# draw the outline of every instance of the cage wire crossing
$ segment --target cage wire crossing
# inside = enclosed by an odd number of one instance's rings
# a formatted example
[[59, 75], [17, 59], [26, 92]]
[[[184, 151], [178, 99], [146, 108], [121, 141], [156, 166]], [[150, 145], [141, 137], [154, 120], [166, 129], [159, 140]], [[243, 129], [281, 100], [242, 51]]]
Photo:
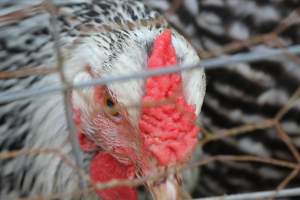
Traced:
[[[134, 79], [144, 79], [154, 76], [201, 68], [207, 69], [228, 67], [233, 64], [240, 63], [251, 62], [272, 57], [284, 56], [289, 58], [293, 62], [300, 64], [300, 59], [296, 56], [300, 54], [300, 45], [290, 45], [286, 46], [280, 39], [279, 34], [289, 27], [298, 23], [298, 10], [292, 13], [285, 19], [280, 24], [275, 30], [268, 34], [259, 35], [246, 41], [238, 42], [227, 45], [220, 49], [216, 49], [209, 52], [198, 51], [202, 61], [196, 65], [188, 66], [177, 65], [167, 68], [152, 70], [147, 70], [132, 74], [128, 74], [120, 76], [111, 76], [104, 78], [83, 82], [76, 84], [72, 84], [67, 81], [63, 71], [64, 63], [59, 44], [59, 36], [57, 32], [57, 25], [55, 13], [55, 6], [51, 3], [43, 3], [28, 7], [7, 13], [0, 16], [0, 23], [3, 24], [11, 23], [15, 20], [20, 20], [28, 15], [31, 15], [37, 12], [49, 12], [51, 15], [50, 24], [53, 30], [52, 36], [54, 40], [54, 51], [57, 61], [57, 66], [50, 68], [36, 67], [34, 66], [13, 71], [0, 71], [0, 79], [10, 79], [24, 77], [32, 75], [44, 75], [58, 73], [60, 77], [61, 83], [56, 85], [47, 86], [40, 88], [32, 88], [24, 90], [14, 91], [1, 91], [0, 96], [0, 104], [12, 101], [21, 100], [27, 98], [34, 98], [44, 95], [61, 92], [64, 100], [64, 110], [69, 132], [69, 137], [72, 148], [73, 158], [70, 158], [58, 149], [23, 149], [15, 151], [4, 151], [0, 153], [0, 160], [12, 159], [18, 156], [31, 155], [43, 155], [52, 154], [60, 158], [70, 167], [75, 169], [79, 173], [81, 191], [70, 194], [56, 194], [36, 198], [49, 199], [62, 198], [66, 196], [76, 196], [83, 195], [98, 189], [105, 189], [120, 186], [137, 186], [142, 185], [148, 180], [158, 180], [166, 175], [192, 168], [197, 168], [212, 162], [220, 161], [257, 162], [286, 168], [292, 172], [272, 191], [267, 191], [241, 194], [237, 194], [204, 198], [197, 198], [200, 200], [211, 200], [224, 199], [228, 200], [241, 199], [268, 199], [268, 198], [300, 196], [300, 188], [286, 188], [289, 182], [299, 174], [300, 168], [300, 155], [293, 141], [282, 127], [281, 120], [299, 100], [300, 94], [300, 86], [294, 93], [283, 108], [272, 118], [257, 123], [253, 123], [225, 130], [221, 130], [213, 134], [204, 129], [198, 145], [205, 146], [212, 142], [243, 134], [251, 134], [254, 130], [267, 129], [271, 128], [275, 129], [279, 137], [288, 148], [295, 159], [295, 162], [276, 159], [269, 157], [261, 157], [249, 155], [220, 155], [208, 157], [200, 157], [198, 161], [182, 166], [171, 167], [152, 176], [129, 180], [115, 180], [105, 183], [99, 183], [92, 187], [88, 187], [89, 178], [83, 170], [83, 165], [78, 142], [75, 136], [76, 130], [72, 117], [72, 109], [69, 101], [70, 97], [70, 91], [97, 85], [105, 85], [109, 83], [118, 82]], [[244, 53], [237, 53], [230, 55], [231, 52], [236, 52], [240, 49], [261, 44], [269, 45], [271, 40], [276, 48], [267, 48]], [[175, 4], [168, 12], [167, 19], [171, 12], [175, 13], [177, 9]], [[141, 106], [139, 105], [128, 105], [135, 107]], [[167, 100], [167, 104], [173, 102]], [[36, 197], [30, 197], [29, 199], [35, 199]]]

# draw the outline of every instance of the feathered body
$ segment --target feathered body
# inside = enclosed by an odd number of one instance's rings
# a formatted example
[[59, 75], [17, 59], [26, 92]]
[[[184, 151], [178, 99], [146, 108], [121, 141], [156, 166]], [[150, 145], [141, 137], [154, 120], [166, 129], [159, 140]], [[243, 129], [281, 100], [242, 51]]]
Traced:
[[[97, 78], [131, 73], [143, 70], [147, 65], [147, 59], [153, 41], [158, 34], [169, 26], [163, 20], [159, 23], [143, 23], [145, 22], [160, 19], [159, 14], [138, 1], [99, 0], [77, 1], [66, 2], [55, 0], [55, 8], [46, 3], [26, 1], [15, 6], [8, 2], [2, 6], [1, 13], [2, 17], [0, 31], [0, 41], [1, 71], [11, 71], [31, 67], [54, 68], [57, 64], [54, 35], [58, 34], [58, 42], [64, 61], [64, 73], [67, 81], [71, 83], [77, 83]], [[0, 111], [0, 127], [1, 133], [0, 140], [1, 152], [23, 149], [58, 149], [63, 153], [71, 156], [71, 146], [68, 139], [68, 131], [64, 111], [63, 97], [59, 92], [42, 96], [2, 103]], [[78, 174], [57, 156], [49, 154], [42, 154], [35, 156], [20, 156], [13, 159], [1, 160], [0, 185], [0, 198], [4, 199], [37, 195], [48, 195], [61, 192], [72, 192], [78, 190]], [[93, 109], [98, 106], [95, 98], [97, 91], [94, 86], [72, 92], [72, 105], [80, 109], [85, 125], [84, 129], [86, 134], [94, 140], [102, 148], [107, 151], [111, 151], [114, 145], [136, 149], [135, 141], [138, 136], [127, 132], [121, 131], [123, 135], [118, 134], [120, 130], [115, 127], [116, 122], [107, 118], [92, 118]], [[121, 106], [138, 105], [142, 100], [144, 85], [143, 80], [131, 80], [123, 82], [113, 83], [105, 86], [109, 96]], [[0, 80], [0, 91], [17, 91], [55, 85], [62, 83], [58, 74], [52, 74]], [[182, 73], [184, 94], [187, 102], [196, 106], [196, 115], [200, 110], [204, 94], [205, 82], [203, 70], [196, 71]], [[172, 29], [172, 42], [176, 51], [178, 64], [196, 64], [199, 60], [197, 54], [184, 38]], [[126, 119], [132, 130], [138, 129], [139, 109], [126, 109]], [[84, 165], [88, 169], [92, 154], [82, 152], [84, 158]], [[115, 154], [113, 155], [126, 163], [126, 158], [122, 158]], [[104, 134], [100, 136], [95, 133], [100, 130]], [[140, 23], [139, 27], [131, 26], [135, 23]], [[190, 92], [190, 88], [196, 88], [194, 92]], [[53, 12], [54, 18], [48, 12]], [[123, 130], [128, 130], [124, 124]]]

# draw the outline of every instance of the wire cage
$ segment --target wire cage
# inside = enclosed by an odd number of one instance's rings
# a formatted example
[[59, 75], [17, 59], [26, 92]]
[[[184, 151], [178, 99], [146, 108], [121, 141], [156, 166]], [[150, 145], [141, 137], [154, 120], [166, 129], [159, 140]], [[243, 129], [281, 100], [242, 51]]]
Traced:
[[[208, 31], [203, 24], [207, 16], [208, 20], [215, 19], [209, 12], [226, 12], [226, 8], [237, 8], [229, 1], [168, 1], [164, 3], [153, 0], [146, 1], [146, 3], [164, 12], [165, 18], [189, 39], [198, 51], [201, 61], [195, 65], [189, 66], [180, 65], [167, 68], [141, 71], [136, 73], [107, 77], [74, 84], [70, 84], [65, 78], [63, 67], [64, 62], [60, 52], [59, 37], [56, 26], [55, 5], [50, 1], [6, 1], [0, 2], [0, 39], [6, 27], [41, 12], [50, 14], [49, 25], [53, 30], [52, 36], [54, 41], [53, 52], [57, 60], [57, 66], [50, 68], [31, 66], [12, 70], [5, 68], [5, 64], [1, 60], [0, 85], [6, 81], [34, 75], [39, 76], [56, 73], [59, 75], [61, 83], [54, 85], [45, 85], [39, 88], [27, 87], [12, 91], [1, 86], [0, 99], [0, 108], [8, 102], [21, 101], [27, 98], [38, 98], [44, 95], [61, 92], [64, 100], [64, 111], [69, 130], [73, 158], [69, 158], [57, 149], [17, 149], [9, 150], [3, 147], [0, 153], [0, 160], [14, 159], [15, 157], [27, 155], [52, 154], [59, 157], [66, 163], [76, 163], [75, 167], [79, 169], [82, 191], [67, 195], [74, 196], [93, 191], [87, 185], [86, 175], [81, 170], [83, 163], [79, 153], [80, 149], [75, 135], [76, 129], [73, 124], [71, 107], [69, 100], [70, 91], [98, 85], [102, 85], [134, 79], [144, 79], [154, 76], [204, 68], [207, 72], [208, 95], [204, 103], [204, 111], [201, 115], [200, 122], [202, 129], [201, 137], [198, 144], [203, 150], [202, 155], [185, 166], [178, 166], [178, 170], [184, 171], [188, 169], [195, 168], [202, 170], [196, 188], [192, 194], [193, 198], [201, 200], [267, 199], [300, 197], [299, 163], [300, 162], [299, 145], [297, 138], [297, 132], [292, 135], [287, 129], [291, 126], [287, 125], [290, 118], [299, 123], [300, 74], [294, 73], [295, 77], [294, 85], [283, 86], [285, 80], [278, 80], [277, 87], [282, 88], [288, 88], [289, 99], [283, 99], [284, 103], [277, 105], [267, 117], [245, 118], [240, 114], [239, 107], [233, 104], [243, 103], [244, 107], [240, 110], [247, 112], [255, 108], [247, 105], [258, 106], [250, 103], [253, 99], [247, 100], [248, 96], [260, 96], [257, 101], [263, 102], [264, 96], [250, 86], [245, 88], [254, 93], [245, 97], [225, 84], [228, 79], [227, 75], [242, 75], [241, 68], [250, 71], [253, 66], [257, 68], [267, 64], [260, 61], [268, 60], [271, 67], [276, 68], [276, 62], [285, 61], [283, 66], [293, 74], [291, 65], [299, 67], [300, 45], [297, 44], [299, 27], [299, 3], [285, 3], [281, 1], [270, 1], [261, 5], [255, 1], [235, 1], [241, 10], [237, 11], [235, 18], [242, 16], [241, 22], [250, 23], [248, 17], [252, 14], [241, 13], [245, 7], [257, 5], [257, 8], [269, 9], [268, 6], [273, 6], [280, 11], [283, 17], [278, 17], [278, 22], [272, 24], [271, 31], [264, 31], [253, 30], [255, 34], [246, 36], [236, 40], [233, 36], [229, 40], [226, 32], [221, 45], [212, 45], [212, 40], [217, 38], [217, 34]], [[203, 185], [207, 184], [207, 191], [210, 191], [209, 187], [217, 187], [207, 177], [202, 179], [205, 173], [215, 174], [216, 178], [220, 179], [218, 183], [222, 183], [222, 176], [228, 172], [217, 173], [225, 163], [233, 164], [240, 163], [254, 163], [250, 168], [241, 165], [246, 174], [264, 174], [261, 166], [271, 166], [284, 168], [285, 172], [280, 177], [284, 177], [281, 181], [272, 183], [275, 188], [259, 188], [264, 182], [252, 187], [258, 191], [250, 191], [246, 188], [235, 188], [230, 191], [241, 191], [227, 195], [227, 190], [218, 193], [210, 192], [204, 192]], [[270, 145], [270, 151], [275, 152], [279, 149], [285, 148], [288, 153], [288, 157], [265, 153], [260, 154], [255, 151], [257, 143], [246, 142], [244, 136], [262, 138], [264, 133], [277, 138], [277, 140], [268, 140], [261, 144], [274, 143], [274, 146]], [[97, 189], [104, 189], [119, 186], [140, 186], [150, 179], [158, 179], [168, 173], [174, 173], [173, 168], [161, 174], [134, 180], [120, 180], [97, 184]], [[240, 121], [234, 119], [224, 125], [213, 118], [220, 118], [228, 112], [232, 116], [236, 116]], [[224, 143], [229, 144], [233, 143], [242, 149], [250, 147], [250, 151], [232, 151], [224, 147]], [[221, 110], [217, 111], [212, 109], [223, 107], [213, 99], [218, 98], [226, 104], [231, 104], [224, 109], [225, 114]], [[212, 21], [212, 24], [219, 23], [230, 30], [243, 25], [237, 23], [228, 28], [225, 20], [221, 22]], [[217, 91], [217, 86], [211, 82], [216, 79], [220, 79], [219, 85], [224, 83], [223, 91]], [[43, 199], [63, 198], [65, 194], [54, 194]], [[260, 112], [271, 107], [265, 103], [260, 103]], [[258, 81], [268, 73], [261, 68], [261, 77], [253, 77]], [[245, 74], [242, 79], [237, 77], [235, 81], [244, 84]], [[248, 179], [241, 168], [239, 176]], [[234, 180], [235, 175], [229, 174], [226, 178]], [[194, 9], [192, 5], [196, 3], [200, 9]], [[184, 26], [192, 26], [197, 26], [189, 29]], [[237, 98], [241, 98], [241, 101], [233, 101]], [[211, 127], [215, 122], [219, 126]], [[252, 171], [256, 170], [262, 170], [260, 173]], [[190, 16], [182, 17], [190, 12]], [[273, 98], [280, 98], [278, 94]], [[210, 164], [211, 168], [204, 168]], [[231, 187], [238, 186], [232, 183]], [[188, 21], [185, 25], [182, 21]], [[0, 44], [4, 48], [1, 39]], [[35, 24], [31, 24], [33, 29]], [[252, 28], [257, 28], [254, 24]], [[222, 96], [222, 92], [227, 94]], [[207, 113], [210, 117], [206, 118]], [[246, 171], [250, 169], [251, 173]], [[215, 2], [223, 2], [219, 4]]]

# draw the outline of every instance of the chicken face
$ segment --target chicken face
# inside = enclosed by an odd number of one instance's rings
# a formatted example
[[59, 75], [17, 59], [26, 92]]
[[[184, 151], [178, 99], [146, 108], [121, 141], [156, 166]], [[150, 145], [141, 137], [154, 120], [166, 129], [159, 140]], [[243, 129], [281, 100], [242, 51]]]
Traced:
[[[117, 103], [108, 92], [106, 87], [102, 86], [96, 86], [93, 92], [93, 101], [89, 101], [95, 104], [89, 106], [93, 109], [88, 110], [84, 110], [84, 107], [80, 108], [80, 105], [74, 105], [74, 110], [76, 114], [76, 124], [79, 131], [80, 143], [82, 144], [87, 144], [85, 150], [89, 150], [93, 146], [98, 146], [103, 150], [109, 152], [117, 158], [121, 162], [126, 163], [133, 162], [137, 157], [136, 152], [138, 152], [138, 144], [137, 131], [132, 127], [128, 118], [128, 114], [125, 108], [116, 105]], [[78, 94], [74, 93], [73, 97], [75, 102]]]
[[[197, 142], [197, 134], [199, 130], [194, 122], [202, 104], [205, 87], [204, 73], [201, 69], [197, 71], [166, 75], [148, 78], [145, 82], [141, 80], [132, 80], [125, 82], [109, 84], [105, 86], [97, 86], [73, 92], [72, 100], [75, 113], [75, 119], [79, 132], [79, 138], [82, 149], [86, 151], [100, 147], [105, 153], [97, 154], [91, 164], [91, 179], [100, 182], [116, 178], [134, 178], [130, 172], [118, 177], [118, 171], [130, 171], [135, 170], [135, 174], [150, 175], [160, 168], [183, 163], [188, 160]], [[84, 72], [78, 73], [74, 81], [88, 80], [97, 77], [104, 77], [112, 75], [121, 75], [135, 72], [146, 68], [150, 69], [178, 64], [193, 64], [198, 61], [197, 55], [184, 39], [175, 32], [168, 30], [147, 32], [152, 44], [149, 52], [146, 48], [147, 42], [143, 45], [136, 41], [132, 43], [128, 41], [124, 42], [129, 51], [123, 51], [112, 60], [108, 66], [99, 69], [97, 64], [90, 62]], [[177, 199], [178, 178], [176, 174], [154, 183], [147, 183], [156, 198], [171, 199]], [[96, 167], [103, 168], [103, 164], [99, 163], [104, 158], [110, 157], [116, 176], [105, 178], [94, 171], [101, 173]], [[103, 192], [99, 191], [100, 196], [104, 197], [109, 190]], [[166, 99], [171, 101], [164, 105], [159, 105]], [[152, 108], [146, 105], [154, 103]], [[120, 165], [116, 167], [115, 161]]]

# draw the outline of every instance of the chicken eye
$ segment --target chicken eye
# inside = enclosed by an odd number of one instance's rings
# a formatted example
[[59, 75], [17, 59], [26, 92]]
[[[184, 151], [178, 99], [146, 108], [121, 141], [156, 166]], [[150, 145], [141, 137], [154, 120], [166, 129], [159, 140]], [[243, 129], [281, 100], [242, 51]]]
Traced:
[[108, 113], [115, 117], [119, 116], [120, 114], [117, 109], [116, 110], [115, 104], [112, 99], [108, 97], [107, 99], [106, 97], [104, 103], [106, 108], [107, 108]]
[[106, 101], [106, 106], [110, 107], [110, 108], [114, 107], [115, 104], [114, 103], [110, 98], [107, 98]]

